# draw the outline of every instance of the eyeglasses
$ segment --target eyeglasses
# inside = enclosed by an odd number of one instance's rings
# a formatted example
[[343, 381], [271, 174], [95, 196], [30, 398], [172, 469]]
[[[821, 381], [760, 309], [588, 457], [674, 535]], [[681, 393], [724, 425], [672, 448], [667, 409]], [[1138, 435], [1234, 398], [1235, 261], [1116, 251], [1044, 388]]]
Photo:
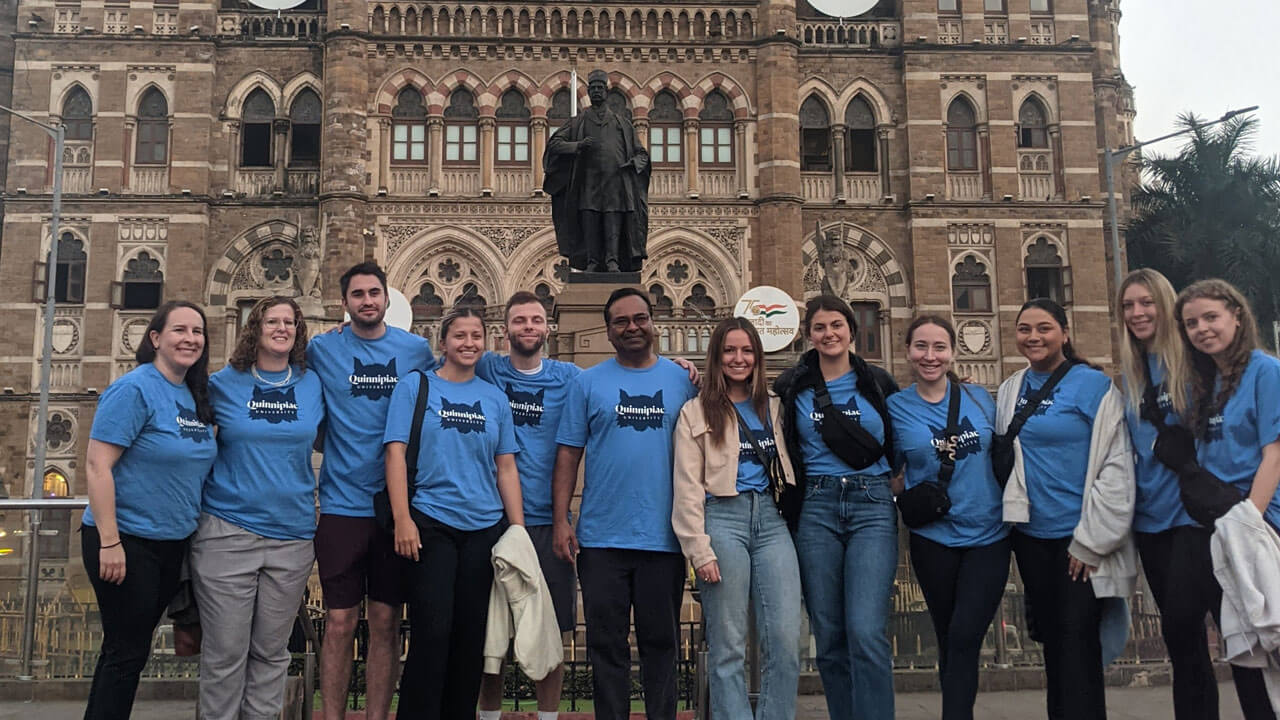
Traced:
[[615, 331], [624, 331], [633, 323], [638, 327], [642, 328], [648, 326], [651, 320], [650, 316], [646, 313], [642, 313], [631, 316], [618, 316], [611, 319], [609, 324]]
[[295, 320], [289, 320], [278, 318], [267, 318], [262, 321], [263, 326], [272, 329], [277, 329], [283, 327], [297, 327], [299, 321]]

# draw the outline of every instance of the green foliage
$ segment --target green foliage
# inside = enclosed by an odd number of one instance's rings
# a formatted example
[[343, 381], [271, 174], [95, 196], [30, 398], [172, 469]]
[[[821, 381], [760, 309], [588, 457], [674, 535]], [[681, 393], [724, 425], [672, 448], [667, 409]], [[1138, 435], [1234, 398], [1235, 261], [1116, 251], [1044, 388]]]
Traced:
[[1198, 127], [1202, 121], [1190, 113], [1179, 116], [1178, 126], [1191, 129], [1186, 143], [1176, 155], [1144, 157], [1141, 164], [1142, 181], [1132, 194], [1133, 217], [1125, 233], [1130, 268], [1149, 267], [1159, 270], [1179, 289], [1199, 279], [1219, 277], [1233, 283], [1249, 298], [1258, 317], [1261, 334], [1270, 344], [1272, 321], [1280, 318], [1280, 157], [1262, 158], [1250, 152], [1259, 123], [1252, 115], [1239, 116], [1211, 128]]

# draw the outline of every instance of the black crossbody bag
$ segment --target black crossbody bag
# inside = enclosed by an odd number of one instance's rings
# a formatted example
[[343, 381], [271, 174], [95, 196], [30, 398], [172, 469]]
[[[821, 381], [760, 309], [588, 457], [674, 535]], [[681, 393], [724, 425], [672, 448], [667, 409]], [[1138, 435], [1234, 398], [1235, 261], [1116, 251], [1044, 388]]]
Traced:
[[950, 397], [946, 425], [943, 431], [943, 445], [936, 449], [940, 463], [936, 482], [926, 480], [906, 490], [897, 497], [897, 505], [904, 523], [909, 528], [916, 529], [929, 524], [943, 517], [950, 511], [952, 503], [949, 497], [948, 489], [955, 467], [956, 447], [958, 443], [960, 398], [961, 388], [949, 382]]
[[[405, 455], [406, 469], [406, 480], [408, 501], [411, 506], [416, 490], [416, 476], [421, 434], [429, 391], [429, 376], [421, 370], [414, 370], [421, 376], [420, 385], [416, 397], [413, 418]], [[395, 525], [388, 493], [388, 489], [384, 487], [373, 495], [373, 506], [376, 524], [386, 532], [394, 533]]]
[[995, 478], [1002, 489], [1006, 486], [1014, 465], [1014, 440], [1024, 424], [1072, 367], [1073, 363], [1068, 360], [1060, 364], [1042, 386], [1028, 398], [1025, 406], [1014, 415], [1005, 433], [997, 433], [992, 436], [991, 457]]
[[[734, 411], [739, 425], [744, 431], [764, 469], [765, 475], [768, 480], [772, 497], [779, 513], [783, 511], [782, 507], [783, 495], [786, 485], [786, 479], [780, 456], [776, 451], [771, 458], [765, 451], [749, 425], [735, 406]], [[769, 427], [769, 432], [772, 433], [772, 423], [766, 423]]]
[[[872, 465], [885, 454], [884, 446], [867, 430], [860, 423], [856, 423], [834, 407], [825, 383], [820, 381], [814, 388], [815, 407], [823, 413], [823, 419], [820, 425], [820, 433], [824, 442], [833, 453], [852, 468], [856, 470], [862, 470]], [[885, 422], [886, 433], [890, 426]], [[880, 393], [878, 384], [875, 392]]]
[[[1152, 381], [1148, 370], [1145, 389], [1140, 407], [1140, 416], [1156, 428], [1158, 434], [1152, 451], [1160, 461], [1177, 475], [1181, 501], [1190, 517], [1204, 527], [1213, 528], [1214, 522], [1247, 497], [1239, 489], [1225, 482], [1201, 466], [1196, 457], [1196, 441], [1191, 431], [1180, 424], [1168, 425], [1159, 407], [1159, 391]], [[1144, 354], [1142, 367], [1148, 367]]]

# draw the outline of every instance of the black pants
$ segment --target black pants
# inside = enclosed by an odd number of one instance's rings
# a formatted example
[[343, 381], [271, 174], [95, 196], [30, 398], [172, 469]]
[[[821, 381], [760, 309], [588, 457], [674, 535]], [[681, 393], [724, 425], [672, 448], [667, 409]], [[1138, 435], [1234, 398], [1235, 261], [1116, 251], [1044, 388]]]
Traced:
[[1068, 549], [1070, 537], [1051, 539], [1034, 538], [1014, 530], [1011, 534], [1013, 549], [1024, 585], [1027, 605], [1034, 617], [1027, 620], [1029, 627], [1034, 625], [1042, 642], [1047, 686], [1047, 710], [1049, 720], [1106, 720], [1104, 677], [1100, 636], [1101, 605], [1088, 581], [1073, 581], [1068, 574]]
[[972, 720], [978, 685], [978, 665], [983, 641], [1003, 595], [1008, 576], [1011, 541], [1007, 538], [986, 546], [952, 548], [912, 533], [910, 537], [910, 559], [928, 607], [938, 641], [938, 658], [943, 700], [942, 720]]
[[621, 263], [621, 246], [622, 228], [627, 214], [623, 212], [604, 212], [585, 210], [580, 213], [581, 234], [586, 243], [587, 253], [587, 261], [598, 265], [597, 269], [603, 271], [610, 261]]
[[421, 545], [418, 562], [406, 561], [405, 571], [410, 623], [410, 642], [399, 690], [398, 717], [407, 720], [451, 720], [474, 717], [480, 689], [489, 597], [493, 576], [490, 553], [506, 527], [505, 521], [479, 531], [461, 531], [434, 520], [414, 510], [413, 516], [419, 530]]
[[94, 673], [84, 718], [88, 720], [119, 720], [130, 716], [140, 676], [149, 656], [154, 630], [177, 590], [182, 563], [188, 548], [188, 540], [152, 540], [125, 534], [120, 535], [126, 557], [125, 579], [119, 586], [101, 580], [99, 573], [100, 534], [94, 526], [84, 525], [81, 534], [82, 553], [84, 565], [97, 598], [103, 631], [103, 642]]
[[[1205, 622], [1206, 613], [1212, 613], [1216, 623], [1220, 616], [1222, 591], [1214, 576], [1210, 548], [1211, 529], [1192, 526], [1182, 526], [1154, 534], [1136, 533], [1136, 541], [1147, 580], [1161, 615], [1162, 634], [1173, 668], [1173, 693], [1175, 720], [1216, 720], [1219, 716], [1219, 700], [1217, 683], [1209, 653]], [[1240, 705], [1246, 720], [1275, 720], [1261, 670], [1231, 665]]]
[[679, 614], [683, 592], [685, 566], [683, 556], [678, 553], [615, 549], [583, 548], [578, 557], [578, 569], [583, 599], [588, 655], [593, 673], [593, 694], [596, 720], [625, 720], [630, 716], [631, 654], [628, 640], [630, 615], [633, 611], [646, 713], [649, 720], [671, 720], [675, 717], [677, 693], [676, 671]]

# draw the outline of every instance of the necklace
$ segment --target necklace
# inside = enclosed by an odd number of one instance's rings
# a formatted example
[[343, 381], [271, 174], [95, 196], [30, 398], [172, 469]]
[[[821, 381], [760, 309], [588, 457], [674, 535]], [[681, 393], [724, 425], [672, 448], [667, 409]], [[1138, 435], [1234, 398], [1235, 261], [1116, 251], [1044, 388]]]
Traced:
[[292, 369], [291, 365], [287, 366], [287, 372], [285, 377], [279, 381], [271, 381], [266, 379], [260, 374], [255, 364], [251, 366], [251, 374], [257, 381], [273, 387], [280, 387], [285, 385], [291, 380], [292, 374]]

